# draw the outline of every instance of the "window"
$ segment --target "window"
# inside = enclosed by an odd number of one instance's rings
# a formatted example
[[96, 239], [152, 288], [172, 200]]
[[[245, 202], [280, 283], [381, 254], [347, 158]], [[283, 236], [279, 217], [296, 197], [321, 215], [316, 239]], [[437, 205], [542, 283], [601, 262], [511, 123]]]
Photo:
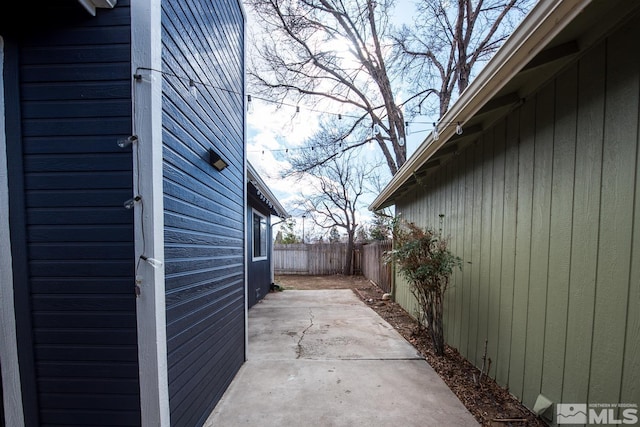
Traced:
[[253, 211], [253, 230], [252, 234], [253, 248], [253, 260], [259, 260], [267, 258], [267, 223], [266, 218], [255, 211]]

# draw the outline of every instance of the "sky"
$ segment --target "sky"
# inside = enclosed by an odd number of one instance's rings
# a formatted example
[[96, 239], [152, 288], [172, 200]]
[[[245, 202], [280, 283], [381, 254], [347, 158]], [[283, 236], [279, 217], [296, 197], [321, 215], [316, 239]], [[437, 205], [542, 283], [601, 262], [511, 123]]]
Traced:
[[[298, 232], [300, 232], [302, 211], [297, 208], [296, 200], [309, 196], [312, 190], [309, 181], [297, 181], [293, 178], [282, 178], [281, 173], [289, 168], [288, 157], [319, 129], [320, 114], [307, 109], [301, 105], [298, 113], [293, 105], [281, 105], [254, 97], [252, 102], [253, 110], [247, 117], [247, 145], [248, 159], [283, 206], [297, 222]], [[412, 155], [433, 129], [432, 123], [439, 118], [421, 115], [411, 118], [407, 140], [407, 159]], [[412, 25], [415, 15], [415, 0], [396, 0], [395, 14], [390, 20], [397, 28], [404, 24]], [[386, 174], [383, 184], [387, 183], [391, 178], [379, 148], [374, 144], [366, 144], [358, 155], [376, 163], [384, 162], [382, 168]], [[360, 211], [359, 224], [367, 223], [372, 217], [372, 213], [368, 211], [368, 207], [378, 194], [368, 194]], [[247, 8], [247, 26], [258, 26], [252, 22], [251, 11]], [[413, 94], [397, 93], [398, 100], [405, 99]], [[310, 228], [309, 219], [307, 219], [306, 231]], [[247, 88], [247, 93], [251, 95], [251, 88]], [[292, 153], [284, 152], [288, 148]], [[478, 62], [477, 67], [483, 66]]]
[[[247, 116], [247, 151], [248, 159], [282, 205], [297, 223], [297, 232], [301, 235], [302, 211], [295, 201], [309, 196], [313, 190], [309, 180], [299, 181], [293, 178], [282, 178], [282, 172], [289, 168], [288, 158], [310, 137], [318, 130], [321, 118], [320, 113], [316, 113], [300, 105], [298, 113], [292, 104], [279, 105], [275, 102], [268, 102], [257, 96], [252, 98], [252, 111]], [[422, 115], [411, 118], [407, 139], [407, 159], [411, 156], [433, 130], [433, 122], [439, 118]], [[415, 18], [415, 0], [396, 0], [395, 15], [389, 20], [398, 28], [403, 24], [412, 25]], [[384, 168], [383, 185], [392, 179], [379, 148], [376, 144], [366, 144], [358, 155], [374, 163], [382, 163], [381, 172]], [[358, 224], [364, 224], [372, 220], [373, 215], [367, 208], [378, 194], [369, 194], [365, 196], [359, 213]], [[247, 25], [255, 28], [258, 24], [252, 22], [251, 10], [247, 7]], [[400, 92], [395, 95], [401, 100], [414, 94]], [[305, 230], [309, 232], [312, 228], [307, 217]], [[315, 228], [316, 233], [328, 235], [328, 232]], [[250, 86], [246, 93], [252, 95]]]
[[[294, 107], [265, 101], [252, 96], [252, 111], [247, 114], [247, 151], [248, 159], [282, 205], [296, 221], [298, 229], [302, 227], [301, 211], [296, 208], [296, 200], [311, 193], [311, 186], [309, 182], [297, 181], [293, 178], [281, 179], [281, 173], [288, 168], [287, 158], [290, 154], [284, 151], [289, 148], [292, 152], [317, 131], [320, 121], [319, 113], [315, 113], [301, 106], [299, 114]], [[393, 19], [394, 24], [409, 23], [412, 18], [413, 0], [399, 0], [395, 10], [401, 11]], [[429, 133], [424, 131], [408, 135], [407, 141], [408, 154], [412, 153]], [[367, 144], [360, 155], [370, 158], [372, 162], [380, 161], [382, 157], [379, 148], [372, 144]], [[360, 214], [360, 224], [370, 220], [372, 215], [367, 208], [377, 194], [370, 194], [365, 198]], [[310, 226], [308, 218], [305, 231], [309, 232]], [[251, 17], [249, 13], [247, 25], [251, 25]], [[246, 93], [251, 94], [250, 89]]]

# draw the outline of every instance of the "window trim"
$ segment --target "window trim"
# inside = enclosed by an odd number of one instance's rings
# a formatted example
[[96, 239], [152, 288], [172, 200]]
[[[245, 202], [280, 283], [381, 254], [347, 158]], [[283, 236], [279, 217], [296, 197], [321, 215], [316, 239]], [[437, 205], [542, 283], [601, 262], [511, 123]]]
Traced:
[[[269, 241], [268, 243], [269, 235], [269, 224], [267, 220], [267, 216], [254, 208], [252, 208], [251, 231], [251, 254], [253, 262], [259, 261], [263, 261], [268, 260], [269, 250]], [[265, 256], [256, 256], [255, 251], [256, 244], [255, 233], [255, 220], [256, 216], [264, 220], [265, 226]]]

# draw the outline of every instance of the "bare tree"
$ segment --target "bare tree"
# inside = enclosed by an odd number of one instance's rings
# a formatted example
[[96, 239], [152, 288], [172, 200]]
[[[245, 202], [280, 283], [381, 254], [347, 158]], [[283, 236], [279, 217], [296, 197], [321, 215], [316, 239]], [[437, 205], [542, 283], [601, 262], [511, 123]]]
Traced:
[[247, 67], [250, 82], [271, 100], [305, 100], [306, 105], [335, 108], [335, 115], [349, 123], [339, 140], [348, 142], [344, 148], [354, 148], [372, 140], [380, 149], [392, 175], [406, 161], [405, 122], [402, 107], [396, 101], [389, 69], [390, 41], [390, 26], [388, 20], [394, 0], [351, 0], [347, 2], [339, 0], [246, 0], [246, 5], [260, 26], [260, 33], [254, 36], [254, 47]]
[[[298, 177], [311, 176], [310, 181], [315, 190], [311, 196], [300, 197], [300, 203], [306, 214], [310, 217], [314, 224], [325, 230], [343, 229], [347, 236], [347, 256], [344, 263], [343, 273], [347, 275], [351, 274], [352, 264], [352, 257], [358, 218], [357, 214], [362, 205], [361, 197], [367, 192], [367, 181], [372, 172], [381, 165], [358, 161], [359, 150], [345, 150], [339, 155], [331, 155], [332, 147], [327, 143], [332, 140], [332, 135], [318, 134], [309, 149], [300, 152], [298, 162], [315, 165], [306, 172], [297, 172]], [[314, 160], [324, 157], [329, 159], [320, 164]]]
[[417, 4], [417, 16], [412, 27], [405, 26], [394, 36], [396, 47], [396, 58], [403, 64], [405, 80], [413, 87], [416, 95], [412, 102], [420, 108], [427, 99], [431, 97], [437, 102], [437, 114], [441, 117], [446, 113], [452, 101], [456, 87], [459, 95], [466, 89], [478, 65], [487, 61], [502, 44], [535, 2], [535, 0], [420, 0]]
[[[335, 142], [344, 141], [347, 149], [373, 141], [379, 148], [392, 175], [405, 163], [407, 154], [406, 147], [407, 122], [402, 108], [420, 106], [426, 101], [436, 101], [438, 107], [432, 113], [442, 116], [448, 109], [457, 86], [458, 94], [467, 87], [476, 69], [494, 53], [536, 0], [418, 0], [414, 26], [395, 31], [389, 22], [394, 6], [393, 0], [244, 0], [251, 17], [257, 21], [259, 30], [252, 38], [252, 48], [247, 67], [250, 84], [269, 100], [286, 104], [303, 102], [319, 112], [333, 109], [336, 116], [349, 124]], [[403, 100], [396, 99], [400, 90], [411, 93]]]

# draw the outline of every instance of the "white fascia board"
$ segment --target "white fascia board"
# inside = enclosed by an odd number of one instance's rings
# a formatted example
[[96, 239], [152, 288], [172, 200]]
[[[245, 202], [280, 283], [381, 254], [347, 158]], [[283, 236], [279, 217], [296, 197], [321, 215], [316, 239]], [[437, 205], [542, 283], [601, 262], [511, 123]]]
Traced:
[[289, 216], [285, 209], [274, 195], [255, 169], [251, 164], [252, 163], [247, 162], [247, 180], [254, 182], [258, 189], [266, 196], [269, 201], [273, 204], [276, 211], [281, 218], [285, 218]]
[[[0, 252], [4, 255], [0, 256], [0, 353], [1, 367], [0, 378], [2, 390], [4, 410], [5, 421], [7, 426], [24, 426], [24, 417], [18, 355], [17, 350], [16, 322], [13, 287], [14, 283], [12, 264], [10, 225], [8, 215], [2, 214], [0, 218]], [[4, 88], [3, 76], [4, 52], [4, 41], [0, 36], [0, 212], [9, 213], [9, 194], [7, 153], [6, 146]]]
[[[133, 168], [134, 194], [142, 198], [134, 206], [135, 266], [135, 278], [140, 294], [136, 299], [138, 342], [138, 356], [140, 383], [141, 417], [143, 427], [170, 427], [166, 330], [164, 255], [164, 223], [162, 153], [162, 78], [155, 70], [162, 69], [161, 12], [161, 2], [154, 0], [136, 0], [131, 2], [132, 74], [133, 131], [138, 140], [131, 145], [133, 152]], [[158, 259], [163, 264], [156, 268], [142, 260], [141, 256]]]
[[[593, 0], [540, 0], [534, 7], [514, 32], [461, 95], [457, 101], [438, 122], [444, 123], [466, 123], [489, 101], [532, 59], [580, 13]], [[438, 140], [434, 140], [431, 133], [393, 177], [389, 183], [369, 206], [369, 210], [377, 211], [393, 194], [402, 185], [442, 147], [456, 133], [452, 126], [444, 126]]]
[[116, 6], [117, 0], [77, 0], [92, 16], [96, 16], [96, 8], [112, 8]]

